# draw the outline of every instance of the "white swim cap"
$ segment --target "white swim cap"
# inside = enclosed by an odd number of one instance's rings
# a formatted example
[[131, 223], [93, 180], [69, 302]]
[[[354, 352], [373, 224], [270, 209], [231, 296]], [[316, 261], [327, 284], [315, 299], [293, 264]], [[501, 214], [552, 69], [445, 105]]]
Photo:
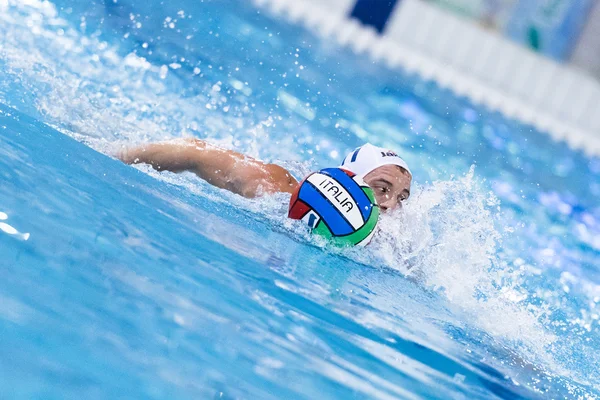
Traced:
[[340, 167], [349, 170], [362, 178], [363, 177], [378, 167], [386, 165], [396, 165], [404, 169], [412, 176], [412, 174], [407, 164], [398, 154], [391, 150], [375, 146], [367, 142], [366, 144], [356, 149], [345, 157]]

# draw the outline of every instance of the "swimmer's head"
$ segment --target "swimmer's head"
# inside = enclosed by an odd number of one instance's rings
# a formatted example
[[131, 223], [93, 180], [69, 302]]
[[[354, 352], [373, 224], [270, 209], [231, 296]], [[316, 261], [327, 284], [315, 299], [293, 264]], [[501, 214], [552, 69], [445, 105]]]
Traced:
[[377, 147], [368, 143], [353, 151], [345, 158], [340, 167], [349, 170], [362, 178], [366, 184], [370, 186], [374, 192], [378, 203], [382, 211], [391, 210], [401, 206], [401, 202], [409, 197], [412, 178], [412, 174], [409, 169], [407, 163], [394, 152], [388, 149]]

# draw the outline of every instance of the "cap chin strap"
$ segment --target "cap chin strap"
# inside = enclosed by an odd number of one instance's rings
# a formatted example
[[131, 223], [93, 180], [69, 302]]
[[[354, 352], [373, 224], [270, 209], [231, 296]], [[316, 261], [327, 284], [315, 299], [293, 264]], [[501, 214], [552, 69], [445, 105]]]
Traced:
[[406, 162], [396, 153], [388, 149], [375, 146], [369, 143], [367, 143], [347, 155], [340, 167], [349, 170], [362, 178], [363, 177], [377, 168], [386, 165], [396, 165], [404, 169], [412, 176], [412, 174]]

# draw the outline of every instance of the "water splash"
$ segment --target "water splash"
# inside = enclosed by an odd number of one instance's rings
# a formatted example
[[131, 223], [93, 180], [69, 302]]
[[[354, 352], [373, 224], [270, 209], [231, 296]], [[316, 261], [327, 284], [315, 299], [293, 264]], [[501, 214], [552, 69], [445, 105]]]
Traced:
[[540, 343], [548, 344], [554, 342], [554, 335], [546, 331], [540, 323], [545, 314], [543, 309], [529, 310], [525, 301], [529, 295], [521, 285], [520, 271], [513, 270], [498, 256], [503, 240], [500, 203], [493, 193], [484, 191], [482, 183], [475, 178], [474, 166], [465, 176], [445, 181], [438, 181], [427, 187], [417, 188], [404, 209], [391, 215], [383, 215], [380, 224], [380, 234], [375, 237], [370, 250], [371, 261], [379, 260], [379, 264], [396, 269], [410, 277], [414, 277], [428, 287], [442, 294], [451, 302], [469, 312], [480, 327], [492, 335], [545, 352]]
[[[0, 100], [10, 104], [10, 99], [21, 98], [19, 109], [34, 104], [36, 109], [25, 109], [31, 114], [38, 115], [50, 125], [100, 151], [112, 153], [116, 145], [162, 140], [178, 137], [201, 136], [223, 147], [240, 149], [256, 157], [270, 158], [271, 153], [288, 160], [300, 160], [291, 136], [274, 142], [269, 140], [269, 131], [277, 122], [274, 117], [255, 118], [243, 87], [237, 91], [235, 82], [223, 82], [223, 75], [215, 71], [214, 76], [192, 79], [195, 86], [194, 95], [182, 97], [177, 91], [183, 83], [171, 67], [155, 65], [133, 52], [122, 55], [117, 48], [100, 39], [98, 34], [83, 35], [58, 15], [56, 7], [51, 2], [34, 0], [23, 2], [10, 0], [2, 5], [0, 36], [3, 45], [0, 49], [0, 58], [7, 66], [0, 82]], [[178, 74], [190, 73], [188, 79], [196, 74], [192, 70]]]

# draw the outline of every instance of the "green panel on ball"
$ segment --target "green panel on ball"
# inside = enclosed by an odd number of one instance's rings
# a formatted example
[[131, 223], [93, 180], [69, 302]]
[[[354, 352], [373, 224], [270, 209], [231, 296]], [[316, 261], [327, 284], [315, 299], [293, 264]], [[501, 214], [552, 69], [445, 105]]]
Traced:
[[363, 191], [367, 196], [372, 204], [377, 205], [377, 202], [374, 195], [374, 192], [370, 187], [366, 186], [361, 186], [361, 187]]
[[325, 223], [324, 223], [322, 219], [321, 219], [313, 230], [312, 232], [323, 237], [327, 239], [331, 239], [333, 238], [333, 234], [332, 233]]

